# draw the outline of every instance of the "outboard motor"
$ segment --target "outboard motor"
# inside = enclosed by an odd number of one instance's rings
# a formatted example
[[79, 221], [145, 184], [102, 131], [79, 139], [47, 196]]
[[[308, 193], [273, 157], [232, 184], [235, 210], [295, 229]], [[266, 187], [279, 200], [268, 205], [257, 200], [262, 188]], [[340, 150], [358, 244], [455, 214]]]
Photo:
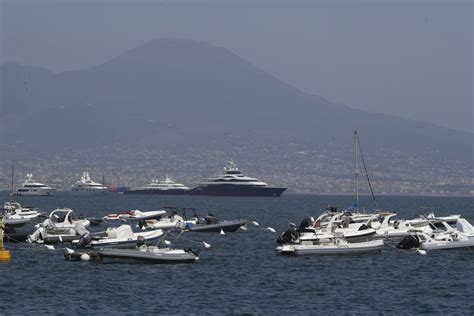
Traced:
[[138, 236], [136, 243], [136, 247], [138, 248], [144, 245], [145, 245], [145, 238], [142, 236]]
[[400, 242], [396, 244], [396, 248], [401, 249], [407, 249], [418, 248], [420, 245], [420, 240], [418, 236], [416, 235], [407, 235], [409, 236], [405, 236]]
[[292, 226], [280, 236], [277, 238], [276, 242], [279, 244], [286, 244], [293, 243], [298, 237], [298, 235], [297, 230], [295, 226]]
[[370, 227], [365, 224], [363, 224], [359, 227], [358, 231], [365, 230], [369, 229]]
[[206, 224], [210, 225], [211, 224], [217, 224], [218, 222], [217, 218], [211, 213], [207, 213], [209, 214], [205, 217]]
[[306, 228], [311, 226], [312, 224], [311, 220], [308, 218], [304, 218], [300, 224], [299, 229], [299, 230], [303, 230], [306, 229]]
[[78, 248], [83, 248], [90, 244], [91, 242], [91, 238], [89, 232], [86, 232], [86, 233], [80, 236], [79, 241], [74, 245]]

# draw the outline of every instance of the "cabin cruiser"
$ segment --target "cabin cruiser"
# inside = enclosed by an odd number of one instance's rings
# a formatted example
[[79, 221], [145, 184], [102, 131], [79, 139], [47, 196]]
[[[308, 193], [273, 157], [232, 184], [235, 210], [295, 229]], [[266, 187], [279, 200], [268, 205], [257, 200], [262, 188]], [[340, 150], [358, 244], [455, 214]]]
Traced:
[[468, 221], [463, 218], [459, 218], [456, 223], [456, 228], [454, 228], [444, 221], [438, 222], [441, 225], [435, 225], [431, 222], [428, 228], [421, 231], [414, 231], [399, 242], [396, 246], [399, 249], [405, 249], [418, 248], [425, 251], [440, 250], [463, 248], [467, 248], [474, 249], [474, 228]]
[[143, 212], [139, 210], [132, 210], [128, 211], [124, 211], [120, 213], [117, 213], [109, 214], [103, 217], [104, 220], [112, 220], [133, 221], [144, 221], [154, 219], [158, 219], [167, 214], [168, 213], [164, 210], [147, 211]]
[[162, 180], [155, 179], [150, 183], [144, 187], [134, 190], [126, 190], [123, 194], [158, 194], [179, 195], [186, 194], [191, 189], [183, 185], [184, 184], [177, 183], [173, 181], [166, 175], [164, 179]]
[[38, 196], [49, 196], [53, 195], [56, 189], [39, 182], [33, 179], [33, 174], [27, 174], [27, 177], [24, 183], [18, 188], [11, 193], [11, 195], [16, 196], [27, 196], [31, 195]]
[[336, 255], [363, 254], [382, 251], [384, 244], [383, 240], [374, 240], [362, 242], [350, 243], [345, 240], [342, 236], [327, 238], [316, 241], [309, 241], [298, 244], [284, 244], [276, 248], [277, 254], [294, 256], [311, 255]]
[[279, 197], [287, 189], [282, 187], [271, 187], [266, 183], [257, 179], [243, 175], [235, 165], [233, 161], [229, 160], [224, 170], [224, 174], [212, 177], [201, 183], [195, 188], [190, 191], [189, 194], [194, 195], [221, 196], [258, 196]]
[[101, 183], [95, 182], [91, 179], [88, 172], [84, 172], [80, 180], [75, 183], [71, 188], [71, 192], [75, 194], [104, 194], [107, 192], [108, 188], [102, 184]]
[[3, 208], [4, 224], [13, 227], [19, 227], [25, 225], [25, 224], [37, 219], [43, 214], [32, 208], [27, 208], [21, 207], [20, 203], [14, 202], [5, 202]]
[[31, 243], [47, 243], [70, 242], [80, 236], [88, 232], [86, 229], [91, 223], [86, 219], [75, 219], [73, 215], [73, 210], [68, 208], [64, 208], [62, 209], [57, 209], [53, 210], [45, 221], [35, 226], [36, 230], [30, 235], [28, 237], [27, 241]]
[[143, 239], [143, 241], [147, 242], [156, 240], [163, 235], [163, 230], [142, 231], [134, 234], [130, 225], [122, 225], [116, 228], [110, 227], [106, 230], [106, 235], [101, 237], [92, 237], [88, 232], [81, 236], [80, 240], [74, 240], [73, 242], [78, 248], [82, 248], [86, 247], [91, 248], [133, 248], [139, 239]]

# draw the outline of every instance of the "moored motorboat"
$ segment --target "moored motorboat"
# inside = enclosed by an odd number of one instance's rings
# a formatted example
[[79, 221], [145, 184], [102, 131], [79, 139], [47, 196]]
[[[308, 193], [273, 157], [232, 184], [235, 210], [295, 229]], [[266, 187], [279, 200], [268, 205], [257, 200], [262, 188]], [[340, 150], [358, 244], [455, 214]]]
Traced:
[[120, 213], [115, 214], [107, 214], [109, 215], [103, 217], [104, 220], [112, 220], [133, 221], [143, 221], [153, 219], [158, 219], [168, 213], [164, 210], [146, 211], [145, 212], [138, 210], [131, 210], [129, 211], [124, 211]]
[[310, 255], [338, 255], [361, 254], [375, 252], [379, 252], [383, 249], [384, 243], [382, 240], [376, 240], [354, 243], [349, 243], [343, 238], [337, 237], [314, 243], [310, 242], [298, 244], [284, 244], [276, 248], [277, 253], [283, 255], [297, 256]]
[[[452, 228], [447, 222], [440, 222], [444, 225], [445, 229], [437, 229], [427, 232], [430, 230], [419, 231], [414, 231], [399, 242], [396, 246], [399, 249], [408, 249], [417, 248], [426, 251], [456, 249], [463, 248], [474, 249], [474, 228], [468, 221], [462, 218], [459, 218], [456, 223], [456, 228]], [[440, 227], [438, 226], [432, 225], [432, 227]]]
[[73, 215], [73, 210], [68, 208], [64, 208], [62, 209], [56, 209], [50, 213], [49, 217], [44, 221], [36, 226], [35, 232], [28, 236], [27, 241], [33, 243], [47, 243], [70, 242], [80, 236], [87, 232], [86, 228], [91, 224], [87, 219], [75, 219]]
[[226, 220], [220, 221], [216, 223], [208, 223], [210, 224], [204, 223], [200, 224], [198, 223], [194, 225], [190, 223], [186, 224], [186, 229], [193, 232], [221, 232], [219, 231], [228, 232], [235, 232], [241, 227], [246, 225], [247, 221], [248, 220], [239, 219], [235, 220]]
[[130, 225], [122, 225], [115, 228], [109, 227], [106, 231], [105, 236], [93, 237], [89, 234], [83, 234], [79, 240], [74, 240], [73, 243], [79, 248], [85, 247], [98, 249], [103, 248], [134, 248], [138, 240], [142, 240], [146, 242], [155, 241], [163, 235], [163, 230], [153, 230], [134, 233]]

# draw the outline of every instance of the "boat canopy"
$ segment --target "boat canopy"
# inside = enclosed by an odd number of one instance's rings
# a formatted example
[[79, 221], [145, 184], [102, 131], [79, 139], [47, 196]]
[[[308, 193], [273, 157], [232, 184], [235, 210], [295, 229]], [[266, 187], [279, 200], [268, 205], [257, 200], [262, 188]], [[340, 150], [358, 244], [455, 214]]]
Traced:
[[133, 232], [130, 225], [122, 225], [116, 228], [109, 227], [106, 232], [108, 238], [114, 238], [121, 239], [132, 238], [133, 236]]

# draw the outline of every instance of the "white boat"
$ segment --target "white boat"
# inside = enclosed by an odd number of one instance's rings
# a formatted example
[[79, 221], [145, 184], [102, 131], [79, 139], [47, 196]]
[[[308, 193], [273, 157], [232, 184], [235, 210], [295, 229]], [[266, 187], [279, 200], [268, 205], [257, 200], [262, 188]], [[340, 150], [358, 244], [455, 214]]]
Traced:
[[81, 219], [77, 220], [73, 218], [73, 210], [68, 208], [56, 209], [50, 213], [49, 217], [42, 223], [35, 226], [37, 230], [30, 235], [29, 234], [27, 241], [31, 243], [48, 243], [69, 242], [73, 240], [87, 232], [86, 228], [91, 224], [87, 219]]
[[325, 212], [318, 217], [314, 222], [310, 220], [307, 224], [310, 224], [304, 227], [304, 220], [300, 226], [298, 241], [318, 240], [322, 238], [331, 238], [337, 234], [341, 235], [349, 242], [357, 242], [366, 241], [375, 236], [376, 231], [368, 226], [367, 223], [357, 222], [353, 222], [350, 214], [342, 212], [336, 213], [331, 213]]
[[3, 208], [4, 224], [14, 227], [18, 227], [30, 222], [39, 218], [43, 214], [32, 208], [27, 208], [21, 207], [20, 203], [14, 202], [5, 202]]
[[110, 248], [92, 251], [90, 250], [86, 251], [80, 250], [66, 249], [65, 255], [65, 259], [69, 261], [89, 261], [105, 263], [137, 263], [162, 264], [193, 263], [199, 259], [198, 254], [188, 250], [168, 248], [161, 248], [154, 246], [141, 245], [135, 249], [118, 249]]
[[451, 227], [447, 222], [441, 222], [445, 229], [436, 229], [440, 226], [430, 225], [431, 227], [435, 227], [435, 229], [429, 229], [421, 231], [415, 231], [397, 244], [397, 248], [402, 249], [418, 248], [425, 251], [440, 250], [463, 248], [469, 248], [474, 249], [474, 227], [466, 220], [461, 218], [456, 221], [456, 228]]
[[109, 214], [103, 217], [104, 220], [112, 220], [133, 221], [142, 221], [154, 219], [158, 219], [167, 214], [168, 213], [164, 210], [160, 210], [148, 211], [143, 212], [139, 210], [129, 210], [131, 211], [126, 211], [119, 213], [117, 213]]
[[186, 194], [191, 189], [180, 183], [177, 183], [172, 180], [166, 175], [163, 180], [156, 179], [152, 180], [152, 182], [145, 186], [139, 189], [133, 190], [128, 190], [123, 193], [125, 194], [158, 194], [179, 195]]
[[161, 230], [142, 231], [134, 234], [130, 225], [122, 225], [115, 228], [109, 227], [106, 231], [106, 235], [103, 237], [91, 238], [89, 234], [82, 235], [79, 240], [74, 240], [73, 243], [79, 248], [87, 247], [99, 249], [102, 248], [134, 248], [138, 241], [149, 242], [156, 240], [163, 235], [163, 231]]
[[185, 228], [189, 224], [194, 225], [197, 223], [197, 219], [186, 220], [181, 216], [175, 212], [175, 213], [170, 216], [165, 215], [157, 219], [152, 219], [143, 221], [145, 222], [140, 222], [140, 226], [144, 227], [147, 229], [158, 229], [167, 230], [175, 228]]
[[94, 182], [90, 177], [88, 172], [84, 172], [80, 180], [75, 183], [71, 188], [71, 192], [75, 194], [82, 194], [89, 195], [100, 194], [104, 194], [107, 192], [108, 188], [102, 184], [97, 182]]
[[49, 196], [53, 195], [56, 189], [46, 185], [33, 179], [33, 174], [27, 174], [27, 177], [24, 183], [18, 188], [11, 193], [11, 195], [18, 196], [28, 196], [32, 195], [37, 196]]
[[363, 242], [351, 243], [347, 242], [344, 238], [335, 237], [327, 240], [315, 243], [311, 242], [306, 242], [299, 244], [286, 244], [276, 247], [277, 254], [294, 256], [313, 255], [338, 255], [361, 254], [376, 252], [380, 252], [383, 248], [384, 244], [383, 240], [375, 240]]
[[398, 214], [391, 212], [383, 212], [374, 214], [370, 222], [370, 226], [376, 230], [376, 238], [394, 238], [403, 237], [409, 235], [415, 228], [415, 226], [412, 226], [409, 221], [403, 220], [391, 220]]

